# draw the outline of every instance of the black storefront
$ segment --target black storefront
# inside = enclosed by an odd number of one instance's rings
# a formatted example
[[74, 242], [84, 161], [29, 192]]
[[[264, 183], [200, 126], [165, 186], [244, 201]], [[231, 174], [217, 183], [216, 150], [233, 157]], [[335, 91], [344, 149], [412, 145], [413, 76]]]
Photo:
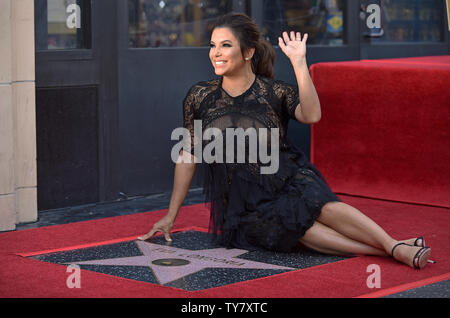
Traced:
[[[287, 29], [310, 33], [308, 63], [450, 54], [450, 40], [444, 2], [437, 0], [421, 1], [345, 0], [165, 0], [35, 0], [36, 48], [36, 84], [38, 207], [39, 211], [98, 202], [102, 202], [171, 191], [173, 176], [173, 164], [170, 157], [172, 129], [182, 126], [181, 103], [189, 87], [195, 82], [216, 77], [208, 60], [209, 26], [217, 15], [231, 11], [246, 12], [257, 22], [265, 37], [275, 45], [278, 34]], [[309, 155], [309, 127], [292, 121], [289, 128], [292, 139]], [[295, 78], [289, 62], [276, 46], [276, 77], [294, 83]], [[376, 6], [381, 9], [377, 17]], [[378, 17], [381, 25], [376, 27]]]

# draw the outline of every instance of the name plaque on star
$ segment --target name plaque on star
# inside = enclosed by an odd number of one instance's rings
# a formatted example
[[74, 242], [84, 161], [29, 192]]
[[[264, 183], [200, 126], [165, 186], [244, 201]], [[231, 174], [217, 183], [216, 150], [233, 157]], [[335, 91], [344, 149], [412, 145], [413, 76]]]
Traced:
[[[230, 264], [238, 266], [244, 266], [246, 262], [241, 262], [234, 260], [222, 258], [218, 258], [212, 257], [205, 255], [199, 254], [183, 253], [179, 253], [179, 249], [172, 249], [164, 247], [157, 247], [153, 249], [151, 249], [155, 252], [160, 252], [170, 254], [172, 254], [177, 257], [184, 258], [201, 260], [215, 262], [219, 263]], [[182, 264], [185, 265], [187, 264]]]
[[153, 249], [150, 251], [172, 254], [176, 257], [191, 259], [195, 259], [200, 260], [220, 263], [229, 264], [237, 266], [245, 266], [245, 262], [240, 262], [235, 260], [229, 259], [212, 257], [207, 255], [203, 255], [199, 253], [179, 253], [179, 249], [172, 249], [164, 247], [157, 247]]

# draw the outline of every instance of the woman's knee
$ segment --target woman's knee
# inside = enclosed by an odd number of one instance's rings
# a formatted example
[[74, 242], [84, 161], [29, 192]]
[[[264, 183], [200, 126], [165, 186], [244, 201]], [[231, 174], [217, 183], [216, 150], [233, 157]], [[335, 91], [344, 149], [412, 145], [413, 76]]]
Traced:
[[334, 234], [333, 230], [327, 226], [323, 224], [318, 221], [315, 221], [311, 227], [305, 232], [305, 234], [302, 239], [306, 241], [312, 241], [323, 240], [327, 238], [329, 236]]
[[345, 206], [345, 203], [337, 201], [327, 202], [322, 208], [320, 212], [325, 214], [334, 213]]
[[335, 239], [333, 231], [328, 227], [321, 223], [316, 221], [311, 228], [306, 231], [304, 236], [299, 240], [302, 245], [308, 248], [322, 253], [334, 255], [340, 255], [340, 253], [331, 247], [332, 243]]
[[330, 227], [335, 230], [336, 230], [335, 226], [336, 220], [342, 219], [340, 218], [344, 215], [345, 215], [348, 210], [350, 206], [348, 204], [338, 201], [333, 201], [325, 204], [322, 208], [320, 215], [318, 216], [317, 220], [325, 225]]

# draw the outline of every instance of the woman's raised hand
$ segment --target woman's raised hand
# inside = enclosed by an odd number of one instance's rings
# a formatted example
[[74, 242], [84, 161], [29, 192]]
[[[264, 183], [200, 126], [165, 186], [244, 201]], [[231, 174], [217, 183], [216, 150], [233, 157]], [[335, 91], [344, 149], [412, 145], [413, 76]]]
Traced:
[[170, 232], [173, 226], [174, 222], [173, 218], [169, 217], [171, 216], [166, 215], [153, 225], [153, 228], [146, 234], [137, 238], [140, 240], [146, 240], [154, 236], [156, 233], [161, 232], [164, 234], [166, 241], [171, 242], [172, 240], [170, 236]]
[[286, 31], [282, 33], [283, 38], [279, 37], [279, 46], [281, 49], [291, 61], [303, 61], [306, 57], [306, 43], [308, 38], [308, 34], [304, 34], [302, 39], [300, 32], [290, 31], [290, 37]]

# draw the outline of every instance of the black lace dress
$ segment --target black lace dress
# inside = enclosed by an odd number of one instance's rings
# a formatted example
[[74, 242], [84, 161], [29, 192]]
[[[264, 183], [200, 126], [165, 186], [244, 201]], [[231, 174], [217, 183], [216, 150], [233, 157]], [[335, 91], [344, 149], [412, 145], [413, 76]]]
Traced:
[[[201, 160], [207, 146], [213, 141], [222, 141], [224, 148], [231, 147], [226, 136], [238, 128], [248, 132], [250, 127], [258, 131], [264, 127], [267, 132], [265, 140], [258, 134], [258, 146], [261, 141], [266, 142], [267, 154], [278, 152], [278, 158], [273, 157], [271, 163], [259, 158], [259, 148], [256, 162], [250, 159], [251, 154], [255, 155], [255, 148], [251, 147], [249, 134], [245, 138], [245, 160], [237, 156], [238, 143], [235, 138], [233, 157], [226, 157], [226, 148], [221, 152], [216, 149], [208, 153], [215, 155], [216, 160], [201, 163], [200, 173], [204, 181], [204, 190], [211, 209], [210, 230], [223, 246], [250, 250], [261, 249], [284, 252], [290, 252], [298, 247], [299, 240], [312, 225], [326, 203], [333, 201], [341, 201], [330, 189], [324, 177], [308, 159], [304, 153], [288, 140], [286, 135], [289, 119], [294, 119], [295, 108], [299, 103], [298, 88], [285, 82], [257, 75], [251, 87], [239, 96], [232, 97], [222, 87], [222, 77], [207, 81], [199, 82], [190, 88], [183, 102], [184, 127], [189, 130], [191, 138], [186, 150]], [[278, 169], [273, 173], [261, 173], [261, 168], [272, 164], [277, 159]], [[221, 131], [222, 137], [217, 134], [202, 135], [209, 128], [214, 128], [216, 133]], [[278, 150], [275, 145], [270, 138], [278, 138]], [[270, 133], [272, 129], [278, 129], [278, 136]], [[201, 123], [201, 133], [199, 134], [199, 123]], [[198, 144], [203, 146], [199, 152]]]

